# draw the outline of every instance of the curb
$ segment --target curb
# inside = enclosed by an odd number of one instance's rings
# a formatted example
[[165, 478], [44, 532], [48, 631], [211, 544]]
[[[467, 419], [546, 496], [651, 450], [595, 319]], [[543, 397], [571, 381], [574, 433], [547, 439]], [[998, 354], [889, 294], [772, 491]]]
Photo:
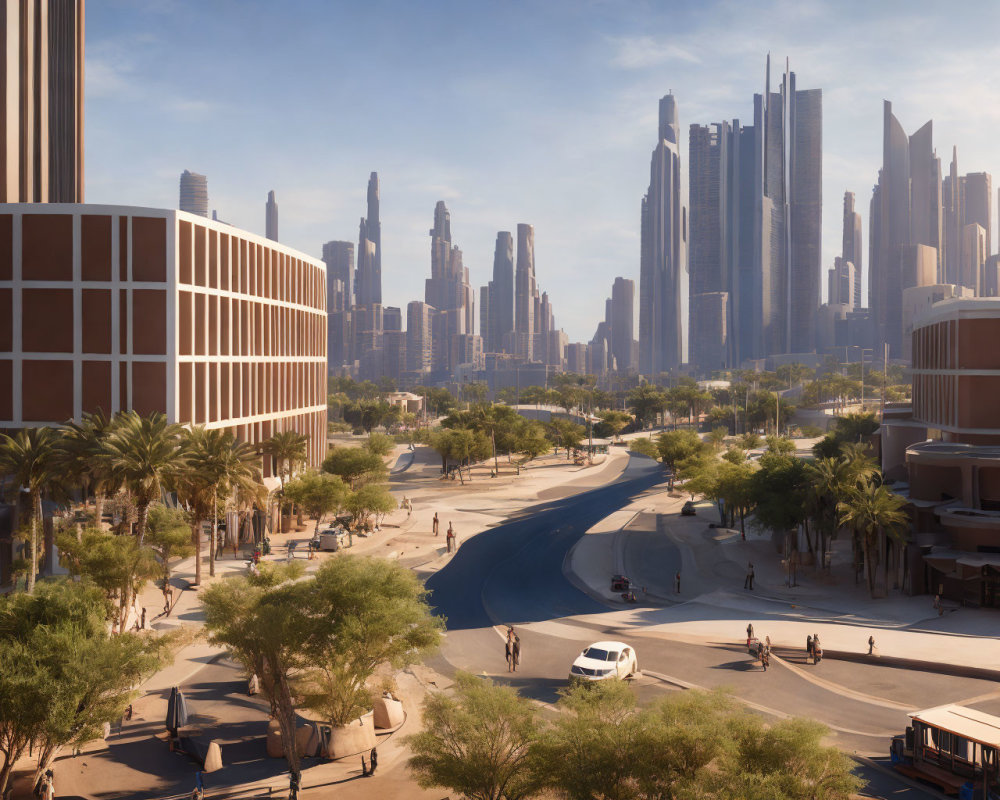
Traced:
[[866, 653], [827, 650], [823, 649], [823, 658], [831, 658], [837, 660], [916, 671], [928, 672], [959, 677], [965, 677], [993, 681], [1000, 681], [1000, 671], [991, 669], [962, 665], [928, 661], [886, 655], [870, 656]]

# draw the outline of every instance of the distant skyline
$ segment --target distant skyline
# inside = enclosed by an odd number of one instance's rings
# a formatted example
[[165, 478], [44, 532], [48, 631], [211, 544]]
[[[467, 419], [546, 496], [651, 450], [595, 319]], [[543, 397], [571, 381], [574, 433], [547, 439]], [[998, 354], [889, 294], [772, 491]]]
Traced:
[[235, 225], [264, 235], [263, 197], [272, 188], [282, 197], [281, 242], [318, 257], [327, 240], [356, 240], [369, 172], [380, 173], [384, 304], [401, 306], [421, 297], [431, 262], [427, 233], [437, 200], [446, 201], [474, 288], [491, 278], [496, 234], [524, 221], [535, 228], [535, 271], [571, 341], [590, 340], [615, 276], [639, 279], [639, 206], [649, 179], [649, 130], [655, 130], [658, 99], [671, 90], [677, 99], [686, 192], [689, 124], [752, 118], [752, 95], [761, 90], [768, 51], [779, 69], [787, 55], [804, 86], [822, 88], [824, 97], [823, 276], [841, 250], [843, 192], [855, 192], [867, 254], [870, 197], [882, 156], [882, 100], [887, 98], [907, 131], [934, 119], [934, 145], [945, 163], [956, 145], [961, 172], [1000, 171], [1000, 158], [992, 141], [1000, 113], [1000, 81], [991, 73], [1000, 45], [968, 33], [997, 29], [1000, 8], [987, 2], [964, 4], [960, 16], [932, 3], [717, 2], [713, 3], [515, 2], [501, 4], [288, 2], [167, 0], [146, 4], [109, 0], [87, 6], [86, 99], [86, 201], [177, 207], [177, 177], [184, 168], [208, 175], [211, 207]]

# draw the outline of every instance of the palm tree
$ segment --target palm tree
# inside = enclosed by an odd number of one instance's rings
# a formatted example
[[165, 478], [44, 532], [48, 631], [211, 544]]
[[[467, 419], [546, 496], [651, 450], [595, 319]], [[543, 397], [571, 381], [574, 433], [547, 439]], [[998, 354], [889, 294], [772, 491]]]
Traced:
[[840, 514], [840, 524], [850, 525], [863, 536], [864, 555], [870, 593], [872, 597], [876, 596], [875, 578], [879, 545], [890, 540], [897, 541], [903, 539], [909, 524], [909, 517], [903, 509], [906, 503], [904, 499], [893, 493], [878, 480], [870, 480], [847, 492], [846, 499], [838, 503], [837, 507]]
[[213, 521], [210, 548], [210, 576], [215, 574], [215, 556], [218, 528], [218, 511], [220, 499], [225, 503], [233, 495], [239, 493], [244, 496], [260, 492], [260, 460], [254, 447], [237, 441], [230, 431], [222, 429], [207, 430], [198, 426], [187, 433], [185, 464], [177, 482], [178, 492], [191, 509], [192, 523], [192, 534], [196, 548], [196, 586], [201, 584], [201, 538], [200, 525], [209, 515]]
[[132, 410], [117, 415], [114, 429], [107, 438], [101, 459], [105, 464], [112, 479], [125, 487], [133, 497], [137, 511], [137, 532], [139, 545], [142, 545], [146, 529], [149, 505], [160, 498], [164, 489], [169, 487], [179, 469], [183, 466], [182, 427], [168, 421], [164, 414], [157, 412], [144, 417]]
[[819, 459], [805, 466], [808, 478], [807, 508], [820, 533], [820, 557], [826, 552], [826, 539], [835, 537], [837, 530], [841, 527], [838, 504], [847, 499], [850, 492], [871, 480], [879, 473], [873, 462], [865, 456], [851, 451], [838, 458], [830, 457]]
[[305, 462], [308, 454], [309, 437], [292, 430], [287, 430], [275, 434], [263, 442], [263, 450], [275, 460], [277, 474], [283, 487], [286, 479], [293, 474], [298, 464]]
[[30, 569], [27, 580], [26, 588], [29, 593], [33, 591], [38, 567], [37, 548], [37, 525], [42, 513], [41, 502], [44, 493], [59, 490], [62, 485], [63, 475], [58, 468], [58, 434], [51, 427], [21, 429], [14, 437], [0, 434], [0, 475], [9, 476], [12, 491], [26, 491], [29, 497], [30, 551]]
[[115, 423], [100, 410], [83, 414], [80, 423], [70, 422], [63, 428], [60, 446], [61, 465], [69, 475], [74, 477], [84, 492], [84, 504], [85, 510], [92, 492], [95, 502], [95, 526], [100, 526], [106, 497], [116, 489], [107, 461], [101, 457], [108, 437], [114, 429]]

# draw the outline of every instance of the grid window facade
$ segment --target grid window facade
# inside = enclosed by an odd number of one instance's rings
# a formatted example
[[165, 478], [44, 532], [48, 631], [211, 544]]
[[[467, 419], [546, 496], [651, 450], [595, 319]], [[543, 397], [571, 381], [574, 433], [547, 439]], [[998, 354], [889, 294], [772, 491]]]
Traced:
[[53, 204], [45, 206], [0, 205], [0, 429], [59, 423], [100, 408], [109, 413], [131, 408], [142, 413], [163, 411], [175, 422], [230, 428], [242, 440], [255, 444], [282, 430], [294, 429], [311, 437], [310, 461], [317, 465], [324, 455], [326, 435], [326, 279], [324, 263], [252, 234], [184, 212], [120, 207]]

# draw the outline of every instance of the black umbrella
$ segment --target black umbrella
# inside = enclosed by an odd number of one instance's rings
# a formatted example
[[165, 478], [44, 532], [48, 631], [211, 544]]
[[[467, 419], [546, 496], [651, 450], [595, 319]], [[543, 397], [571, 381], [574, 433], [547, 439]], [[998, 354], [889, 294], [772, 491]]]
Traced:
[[182, 692], [176, 686], [171, 689], [166, 716], [166, 727], [172, 737], [178, 736], [178, 729], [188, 725], [188, 711], [185, 698]]

